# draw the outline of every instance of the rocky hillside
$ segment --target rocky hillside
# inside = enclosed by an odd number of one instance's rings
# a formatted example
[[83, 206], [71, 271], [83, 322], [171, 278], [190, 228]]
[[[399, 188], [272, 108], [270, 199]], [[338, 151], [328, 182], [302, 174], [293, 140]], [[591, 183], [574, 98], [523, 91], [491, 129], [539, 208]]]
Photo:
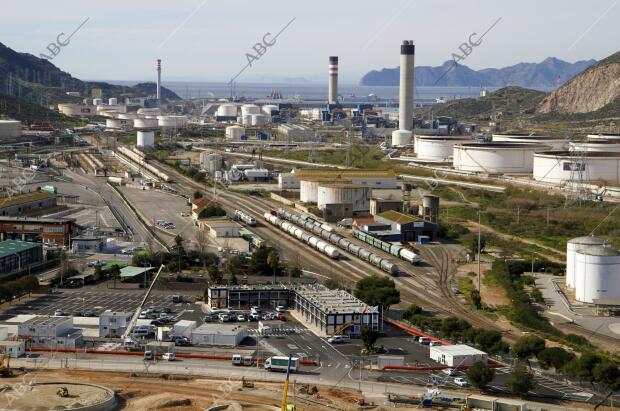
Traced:
[[565, 114], [588, 113], [603, 109], [607, 105], [613, 104], [617, 105], [620, 94], [620, 52], [617, 52], [581, 73], [550, 94], [537, 107], [537, 113], [552, 113]]
[[[571, 63], [555, 58], [550, 57], [539, 63], [522, 63], [498, 69], [490, 68], [475, 71], [464, 65], [454, 65], [453, 60], [447, 61], [442, 65], [437, 67], [423, 66], [415, 67], [415, 84], [421, 86], [470, 86], [505, 87], [511, 85], [529, 88], [539, 88], [544, 89], [555, 88], [590, 66], [596, 63], [596, 60], [587, 60]], [[363, 76], [359, 85], [376, 86], [397, 86], [399, 82], [399, 67], [394, 68], [385, 68], [379, 71], [372, 71]]]

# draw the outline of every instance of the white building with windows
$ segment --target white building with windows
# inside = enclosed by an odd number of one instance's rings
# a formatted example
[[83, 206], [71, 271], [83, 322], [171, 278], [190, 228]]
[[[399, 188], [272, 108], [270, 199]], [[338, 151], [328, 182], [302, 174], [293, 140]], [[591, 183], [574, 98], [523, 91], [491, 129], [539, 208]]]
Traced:
[[126, 330], [134, 314], [130, 312], [114, 312], [110, 310], [107, 310], [99, 316], [99, 337], [110, 338], [114, 338], [121, 337]]
[[482, 351], [470, 346], [462, 344], [456, 344], [458, 345], [430, 346], [430, 358], [438, 363], [446, 365], [450, 367], [471, 366], [477, 362], [481, 362], [486, 365], [488, 361], [488, 354]]
[[80, 347], [83, 342], [83, 337], [81, 329], [74, 328], [72, 317], [48, 317], [36, 316], [22, 323], [18, 324], [18, 338], [21, 340], [26, 340], [31, 347], [40, 347], [56, 349], [74, 349]]

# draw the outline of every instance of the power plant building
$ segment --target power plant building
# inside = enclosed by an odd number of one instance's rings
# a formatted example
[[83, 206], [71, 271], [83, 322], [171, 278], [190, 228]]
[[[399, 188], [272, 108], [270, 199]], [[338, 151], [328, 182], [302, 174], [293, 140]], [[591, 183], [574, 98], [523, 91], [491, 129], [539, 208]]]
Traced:
[[315, 141], [315, 131], [311, 128], [307, 126], [298, 124], [280, 124], [277, 129], [277, 133], [280, 140], [291, 142], [310, 142]]

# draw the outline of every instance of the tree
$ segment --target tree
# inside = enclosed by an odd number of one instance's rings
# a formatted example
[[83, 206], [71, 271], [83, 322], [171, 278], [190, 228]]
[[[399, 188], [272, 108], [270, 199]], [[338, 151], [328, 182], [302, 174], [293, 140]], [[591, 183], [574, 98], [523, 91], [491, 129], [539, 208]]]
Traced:
[[475, 289], [470, 292], [470, 298], [472, 303], [476, 308], [477, 309], [481, 309], [482, 307], [482, 303], [481, 298], [480, 291], [476, 289]]
[[236, 276], [234, 272], [229, 272], [228, 275], [227, 280], [227, 284], [230, 285], [237, 285], [238, 283], [237, 277]]
[[117, 280], [120, 276], [120, 269], [119, 265], [115, 264], [114, 264], [112, 265], [111, 265], [109, 270], [110, 274], [114, 281], [114, 288], [116, 288], [116, 282]]
[[370, 353], [374, 352], [374, 345], [379, 337], [379, 333], [372, 328], [372, 327], [368, 325], [364, 325], [361, 329], [361, 338], [364, 345], [366, 352]]
[[618, 367], [614, 364], [608, 361], [603, 361], [595, 366], [593, 371], [593, 375], [596, 381], [608, 388], [615, 391], [620, 389], [620, 371]]
[[545, 340], [535, 335], [527, 335], [522, 337], [513, 345], [512, 350], [512, 354], [516, 357], [522, 360], [526, 360], [533, 356], [535, 356], [540, 352], [545, 349]]
[[467, 380], [475, 387], [479, 389], [484, 389], [488, 383], [492, 381], [495, 375], [495, 371], [487, 366], [481, 362], [477, 362], [466, 371]]
[[372, 276], [366, 277], [358, 281], [355, 288], [354, 293], [355, 296], [370, 306], [381, 306], [386, 309], [390, 306], [400, 302], [400, 293], [396, 288], [394, 281], [387, 277], [379, 277], [373, 274]]
[[196, 190], [195, 192], [194, 190], [193, 197], [195, 199], [199, 199], [203, 197], [203, 195], [200, 191]]
[[217, 266], [218, 265], [212, 264], [208, 267], [207, 273], [209, 282], [212, 284], [217, 284], [221, 283], [222, 279], [222, 275], [219, 270]]
[[293, 265], [295, 266], [290, 267], [288, 272], [290, 277], [297, 278], [301, 277], [303, 273], [301, 268], [297, 265]]
[[273, 284], [277, 283], [276, 282], [276, 269], [278, 268], [279, 264], [279, 256], [277, 252], [278, 251], [273, 250], [268, 254], [267, 259], [267, 265], [273, 269]]
[[537, 358], [542, 368], [546, 369], [553, 368], [557, 371], [559, 371], [576, 356], [573, 354], [560, 347], [551, 347], [544, 349], [537, 354]]
[[100, 265], [96, 265], [94, 269], [94, 275], [95, 281], [99, 281], [101, 279], [102, 271], [102, 270]]
[[[477, 235], [472, 235], [471, 238], [471, 249], [473, 254], [477, 254], [478, 252], [478, 239]], [[487, 240], [485, 236], [481, 236], [480, 239], [480, 252], [482, 253], [484, 250], [486, 246]]]
[[342, 289], [343, 288], [340, 282], [336, 280], [330, 278], [328, 279], [323, 282], [324, 286], [331, 290], [340, 289]]
[[532, 374], [528, 372], [526, 368], [522, 365], [518, 363], [512, 370], [508, 376], [506, 383], [507, 388], [509, 389], [511, 393], [521, 396], [521, 395], [526, 393], [534, 387], [535, 382]]
[[564, 370], [568, 374], [589, 382], [595, 382], [594, 370], [602, 361], [601, 357], [595, 353], [590, 351], [585, 351], [579, 358], [575, 358], [565, 365]]
[[229, 278], [238, 274], [243, 274], [245, 271], [245, 261], [241, 256], [237, 255], [233, 255], [228, 258], [224, 264], [224, 271], [228, 276]]
[[[267, 262], [268, 258], [272, 251], [277, 254], [277, 252], [274, 248], [270, 247], [260, 247], [255, 249], [251, 256], [248, 268], [248, 272], [260, 276], [264, 276], [273, 275], [273, 270], [272, 266]], [[278, 264], [276, 271], [278, 276], [281, 270], [281, 266]]]

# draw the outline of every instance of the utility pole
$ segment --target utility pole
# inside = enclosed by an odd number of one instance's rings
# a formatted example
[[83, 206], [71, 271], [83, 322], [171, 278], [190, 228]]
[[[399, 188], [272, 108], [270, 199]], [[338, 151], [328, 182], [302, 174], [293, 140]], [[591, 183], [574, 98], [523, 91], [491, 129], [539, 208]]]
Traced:
[[548, 228], [549, 225], [549, 207], [547, 207], [547, 213], [546, 224]]
[[477, 255], [478, 263], [478, 291], [482, 290], [481, 289], [481, 262], [480, 258], [481, 254], [481, 213], [479, 208], [478, 213], [478, 257]]
[[519, 225], [520, 219], [520, 208], [518, 205], [517, 210], [517, 225]]

